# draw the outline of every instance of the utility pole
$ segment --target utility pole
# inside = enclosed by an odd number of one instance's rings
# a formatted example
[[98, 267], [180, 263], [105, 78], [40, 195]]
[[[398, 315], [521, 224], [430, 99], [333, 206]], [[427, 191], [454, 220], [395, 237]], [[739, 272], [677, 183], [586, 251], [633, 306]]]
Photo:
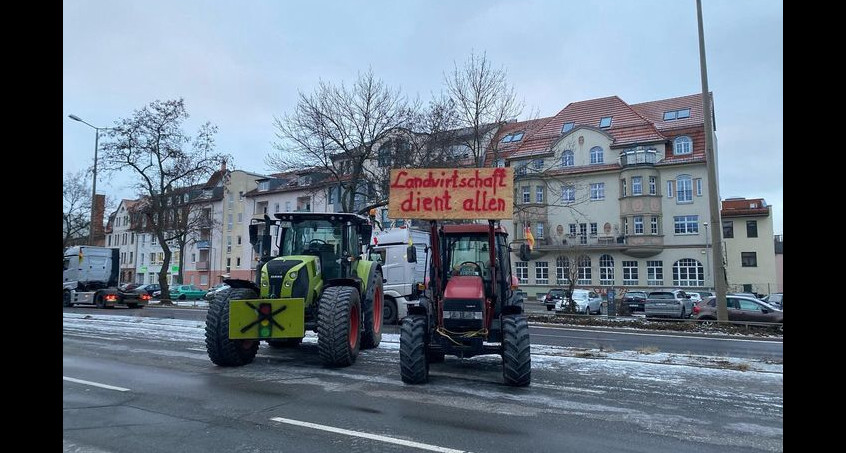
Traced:
[[701, 0], [696, 0], [698, 25], [700, 62], [704, 123], [706, 143], [706, 158], [708, 177], [708, 182], [710, 217], [712, 227], [713, 245], [715, 258], [713, 262], [713, 274], [717, 306], [717, 313], [718, 321], [728, 321], [726, 301], [727, 283], [723, 258], [722, 233], [722, 223], [720, 215], [720, 199], [718, 189], [716, 150], [714, 149], [711, 101], [708, 85]]

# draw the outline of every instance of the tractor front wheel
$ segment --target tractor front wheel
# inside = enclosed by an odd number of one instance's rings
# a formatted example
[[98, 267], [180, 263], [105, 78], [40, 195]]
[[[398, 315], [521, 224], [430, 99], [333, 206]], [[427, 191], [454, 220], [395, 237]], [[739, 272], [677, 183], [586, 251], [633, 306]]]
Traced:
[[209, 305], [207, 313], [205, 333], [205, 339], [208, 355], [212, 362], [220, 366], [240, 366], [252, 363], [257, 353], [259, 342], [254, 340], [229, 340], [229, 326], [230, 300], [249, 299], [257, 299], [257, 295], [252, 289], [244, 288], [232, 288], [229, 290], [221, 291], [216, 294]]
[[347, 286], [334, 286], [325, 289], [319, 298], [318, 325], [318, 350], [321, 358], [325, 365], [335, 367], [349, 366], [354, 363], [359, 352], [361, 341], [361, 304], [358, 291], [354, 288]]
[[402, 381], [408, 384], [422, 384], [428, 382], [429, 368], [429, 363], [427, 359], [427, 346], [426, 342], [427, 326], [426, 317], [421, 315], [411, 315], [402, 319], [400, 331], [400, 355], [401, 375]]
[[526, 386], [530, 384], [531, 378], [531, 362], [529, 328], [527, 318], [523, 315], [504, 315], [502, 319], [502, 326], [503, 338], [502, 344], [503, 376], [506, 384], [513, 386]]

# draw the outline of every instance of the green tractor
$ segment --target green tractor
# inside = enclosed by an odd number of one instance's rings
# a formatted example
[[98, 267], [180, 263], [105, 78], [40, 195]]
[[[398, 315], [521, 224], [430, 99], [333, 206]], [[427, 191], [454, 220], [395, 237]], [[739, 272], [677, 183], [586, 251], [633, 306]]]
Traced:
[[[220, 366], [242, 366], [253, 361], [262, 340], [276, 348], [299, 346], [307, 330], [317, 332], [319, 355], [326, 366], [339, 367], [352, 365], [361, 349], [375, 348], [380, 344], [382, 331], [383, 281], [381, 265], [362, 257], [369, 257], [369, 253], [362, 253], [362, 247], [369, 245], [373, 227], [368, 218], [352, 213], [296, 213], [275, 213], [275, 219], [254, 220], [249, 227], [250, 242], [261, 258], [256, 268], [256, 281], [226, 279], [231, 289], [220, 291], [210, 302], [206, 322], [206, 348], [211, 361]], [[271, 227], [275, 227], [275, 244], [280, 256], [271, 257]], [[259, 237], [260, 226], [264, 229]]]

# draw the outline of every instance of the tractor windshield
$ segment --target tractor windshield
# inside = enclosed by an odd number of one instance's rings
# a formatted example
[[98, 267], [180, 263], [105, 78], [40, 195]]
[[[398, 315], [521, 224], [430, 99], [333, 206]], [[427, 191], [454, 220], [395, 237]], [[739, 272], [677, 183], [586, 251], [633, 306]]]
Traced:
[[342, 249], [342, 227], [325, 220], [307, 220], [299, 222], [282, 222], [281, 256], [296, 255], [313, 255], [319, 257], [322, 270], [326, 278], [338, 278], [340, 269], [339, 260]]

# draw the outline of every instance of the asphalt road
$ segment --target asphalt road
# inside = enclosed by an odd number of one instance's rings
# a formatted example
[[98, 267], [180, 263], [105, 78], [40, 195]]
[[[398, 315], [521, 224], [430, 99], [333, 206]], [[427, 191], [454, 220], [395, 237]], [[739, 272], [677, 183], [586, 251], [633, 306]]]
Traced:
[[239, 451], [274, 452], [441, 451], [503, 452], [620, 451], [642, 452], [719, 451], [783, 451], [783, 374], [779, 371], [740, 370], [611, 359], [595, 349], [592, 354], [573, 354], [574, 349], [538, 344], [533, 330], [533, 382], [527, 389], [503, 386], [499, 356], [485, 356], [461, 360], [448, 356], [445, 363], [432, 365], [430, 384], [407, 386], [399, 380], [397, 335], [386, 334], [379, 348], [362, 352], [354, 366], [338, 370], [320, 365], [313, 335], [299, 348], [278, 351], [263, 345], [255, 362], [237, 369], [213, 366], [204, 351], [202, 323], [191, 317], [202, 310], [177, 309], [172, 316], [164, 309], [148, 307], [142, 310], [94, 310], [86, 320], [87, 308], [66, 309], [63, 318], [63, 442], [65, 451], [150, 452]]

